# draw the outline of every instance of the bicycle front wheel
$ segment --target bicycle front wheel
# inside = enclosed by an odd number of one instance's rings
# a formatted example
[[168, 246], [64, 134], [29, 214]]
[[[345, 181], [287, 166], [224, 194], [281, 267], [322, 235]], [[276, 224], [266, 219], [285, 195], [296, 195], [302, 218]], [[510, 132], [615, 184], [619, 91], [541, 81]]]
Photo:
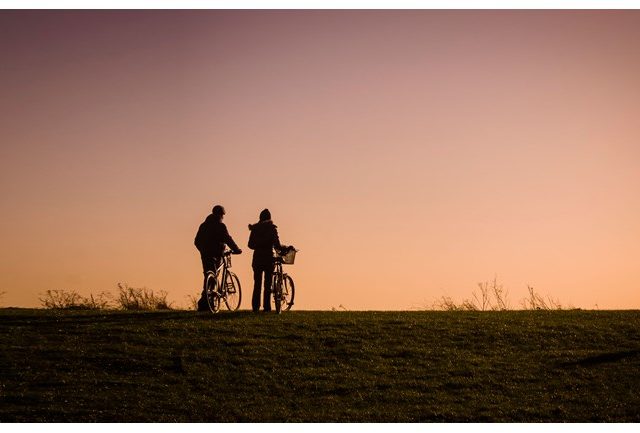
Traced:
[[274, 272], [273, 277], [271, 281], [271, 301], [273, 301], [273, 307], [278, 315], [280, 312], [280, 285], [282, 280], [277, 272]]
[[241, 288], [240, 283], [238, 277], [234, 273], [228, 272], [226, 280], [226, 292], [225, 303], [228, 309], [232, 311], [238, 310], [240, 306], [242, 297], [241, 292]]
[[288, 274], [284, 274], [282, 283], [281, 302], [281, 309], [285, 311], [289, 311], [294, 303], [295, 292], [295, 288], [293, 280]]
[[213, 272], [208, 272], [206, 277], [205, 284], [205, 294], [209, 308], [212, 313], [218, 313], [220, 306], [220, 296], [217, 290], [217, 286], [216, 277]]

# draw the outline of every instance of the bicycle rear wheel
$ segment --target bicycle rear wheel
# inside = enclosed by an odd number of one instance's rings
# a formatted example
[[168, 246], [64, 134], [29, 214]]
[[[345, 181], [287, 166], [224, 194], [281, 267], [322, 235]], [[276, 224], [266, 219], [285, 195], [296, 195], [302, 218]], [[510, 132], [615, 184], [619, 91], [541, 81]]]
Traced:
[[212, 313], [217, 313], [220, 308], [220, 296], [217, 290], [217, 286], [216, 277], [213, 272], [208, 272], [206, 277], [205, 284], [205, 294], [209, 308]]
[[237, 276], [233, 272], [228, 272], [226, 280], [226, 292], [225, 303], [228, 309], [232, 311], [238, 310], [240, 306], [242, 297], [241, 292], [241, 288], [239, 280]]
[[281, 306], [282, 310], [286, 311], [290, 310], [294, 303], [295, 292], [295, 288], [293, 280], [289, 275], [285, 274], [284, 273], [282, 285], [281, 300]]

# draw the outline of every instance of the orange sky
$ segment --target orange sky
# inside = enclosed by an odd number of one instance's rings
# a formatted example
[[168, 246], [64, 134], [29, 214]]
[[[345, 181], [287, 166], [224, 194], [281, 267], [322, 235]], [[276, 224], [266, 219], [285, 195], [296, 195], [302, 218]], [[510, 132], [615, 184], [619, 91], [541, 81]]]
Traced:
[[264, 11], [22, 12], [0, 11], [0, 216], [0, 289], [2, 306], [39, 306], [38, 295], [49, 289], [72, 289], [84, 294], [116, 290], [117, 282], [167, 291], [174, 304], [185, 306], [201, 285], [201, 265], [192, 239], [214, 203], [225, 205], [227, 228], [246, 252], [233, 261], [246, 293], [242, 308], [248, 308], [251, 279], [247, 223], [255, 222], [261, 209], [268, 207], [284, 241], [302, 250], [289, 270], [297, 284], [297, 309], [407, 309], [427, 307], [444, 294], [458, 300], [470, 297], [478, 282], [497, 277], [509, 291], [512, 306], [518, 307], [528, 284], [570, 306], [589, 308], [640, 308], [640, 79], [640, 11]]

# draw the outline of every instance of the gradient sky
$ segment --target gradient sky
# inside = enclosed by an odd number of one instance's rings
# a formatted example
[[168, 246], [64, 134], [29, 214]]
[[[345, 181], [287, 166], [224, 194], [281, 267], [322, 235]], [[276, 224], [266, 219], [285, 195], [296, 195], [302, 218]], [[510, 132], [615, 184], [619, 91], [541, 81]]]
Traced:
[[198, 226], [216, 203], [226, 206], [225, 224], [245, 253], [233, 261], [245, 292], [243, 308], [248, 308], [252, 282], [247, 227], [265, 206], [270, 209], [283, 241], [302, 250], [289, 270], [297, 283], [296, 309], [409, 309], [429, 307], [438, 297], [469, 298], [477, 283], [497, 277], [509, 291], [511, 305], [518, 308], [528, 285], [570, 307], [640, 309], [640, 11], [0, 11], [0, 289], [2, 306], [39, 306], [38, 296], [48, 289], [76, 290], [83, 294], [114, 291], [118, 282], [167, 292], [177, 306], [186, 306], [201, 284], [201, 263], [192, 241]]

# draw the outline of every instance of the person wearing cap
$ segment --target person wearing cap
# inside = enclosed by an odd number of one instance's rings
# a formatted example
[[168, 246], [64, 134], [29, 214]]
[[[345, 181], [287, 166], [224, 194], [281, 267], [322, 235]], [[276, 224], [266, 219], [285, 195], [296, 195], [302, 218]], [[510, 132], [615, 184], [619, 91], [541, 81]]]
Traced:
[[[230, 235], [225, 224], [222, 221], [226, 211], [222, 205], [214, 205], [212, 212], [199, 227], [194, 243], [201, 255], [203, 270], [205, 274], [205, 279], [208, 271], [216, 271], [220, 265], [226, 244], [228, 245], [233, 254], [241, 254], [242, 250], [237, 245]], [[197, 304], [198, 311], [204, 311], [208, 310], [208, 305], [206, 299], [204, 288]]]
[[252, 265], [254, 276], [254, 286], [252, 298], [252, 308], [254, 312], [258, 312], [260, 308], [262, 281], [264, 281], [264, 290], [262, 298], [263, 311], [267, 312], [271, 311], [271, 288], [274, 266], [273, 249], [282, 247], [280, 243], [277, 230], [277, 226], [272, 222], [269, 209], [264, 209], [259, 216], [259, 222], [255, 224], [249, 224], [250, 235], [248, 245], [254, 252], [253, 254]]

